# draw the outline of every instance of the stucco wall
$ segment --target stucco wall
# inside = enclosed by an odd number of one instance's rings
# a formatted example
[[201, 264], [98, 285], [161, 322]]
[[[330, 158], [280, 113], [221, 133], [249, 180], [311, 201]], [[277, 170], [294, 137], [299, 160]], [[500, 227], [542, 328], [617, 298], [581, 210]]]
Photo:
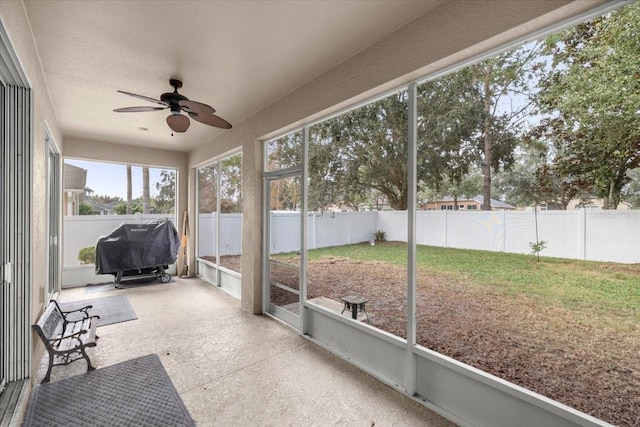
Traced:
[[[10, 1], [0, 1], [0, 17], [10, 39], [11, 44], [17, 55], [19, 63], [27, 78], [32, 91], [33, 111], [32, 218], [32, 233], [31, 240], [32, 248], [31, 271], [32, 280], [31, 299], [32, 324], [41, 313], [47, 298], [47, 251], [48, 247], [47, 228], [48, 215], [47, 208], [47, 174], [48, 146], [45, 139], [47, 128], [59, 152], [63, 150], [63, 137], [57, 124], [54, 111], [48, 95], [46, 84], [22, 2]], [[36, 371], [40, 361], [38, 357], [33, 357], [31, 361], [32, 372]], [[38, 356], [44, 347], [38, 341], [34, 341], [36, 346], [33, 353]], [[61, 282], [61, 270], [59, 279]]]
[[28, 79], [33, 96], [33, 110], [34, 114], [33, 127], [33, 186], [32, 190], [33, 194], [32, 273], [33, 284], [32, 295], [33, 319], [39, 315], [46, 298], [47, 266], [42, 260], [47, 260], [47, 222], [48, 216], [46, 208], [47, 171], [46, 167], [48, 155], [48, 148], [45, 142], [45, 127], [48, 129], [60, 152], [63, 148], [63, 137], [57, 125], [53, 108], [50, 101], [44, 77], [31, 33], [29, 24], [21, 2], [11, 1], [1, 1], [0, 6], [0, 16], [9, 36], [12, 45], [17, 54], [20, 64]]

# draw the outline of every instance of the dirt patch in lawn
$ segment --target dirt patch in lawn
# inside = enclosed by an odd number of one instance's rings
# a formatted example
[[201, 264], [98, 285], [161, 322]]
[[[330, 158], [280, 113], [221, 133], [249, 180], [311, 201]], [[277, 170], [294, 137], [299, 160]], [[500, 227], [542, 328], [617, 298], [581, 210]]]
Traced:
[[[417, 271], [417, 340], [419, 344], [616, 425], [627, 426], [640, 426], [640, 327], [636, 322], [614, 327], [602, 326], [615, 324], [615, 319], [602, 319], [600, 314], [590, 316], [587, 308], [582, 312], [542, 304], [524, 295], [506, 295], [501, 292], [467, 285], [460, 278]], [[325, 257], [308, 262], [308, 298], [326, 297], [339, 301], [342, 296], [353, 294], [365, 295], [369, 300], [367, 307], [371, 325], [401, 337], [406, 335], [406, 269], [381, 262], [371, 262], [332, 257]], [[280, 306], [298, 300], [276, 288], [272, 288], [272, 300]]]

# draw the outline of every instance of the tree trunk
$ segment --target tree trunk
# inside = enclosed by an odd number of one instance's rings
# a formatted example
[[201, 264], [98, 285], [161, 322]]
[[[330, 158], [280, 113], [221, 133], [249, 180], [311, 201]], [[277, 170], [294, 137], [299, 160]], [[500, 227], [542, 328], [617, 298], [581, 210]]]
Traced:
[[127, 181], [127, 197], [126, 214], [131, 214], [132, 212], [132, 176], [131, 165], [127, 165], [126, 167]]
[[609, 187], [609, 191], [607, 196], [603, 202], [603, 209], [613, 209], [613, 210], [617, 209], [617, 204], [615, 201], [615, 182], [612, 178], [610, 181]]
[[143, 187], [143, 213], [147, 215], [150, 211], [150, 196], [149, 173], [149, 167], [142, 167]]

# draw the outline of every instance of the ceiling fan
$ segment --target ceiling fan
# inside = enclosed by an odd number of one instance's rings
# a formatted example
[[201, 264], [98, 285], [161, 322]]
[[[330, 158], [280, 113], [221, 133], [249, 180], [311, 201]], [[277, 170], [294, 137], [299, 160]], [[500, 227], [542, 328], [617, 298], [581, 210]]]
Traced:
[[174, 131], [180, 133], [184, 132], [190, 127], [190, 121], [187, 116], [182, 114], [183, 110], [190, 117], [195, 120], [208, 125], [224, 129], [229, 129], [233, 126], [225, 120], [215, 114], [215, 109], [206, 104], [190, 100], [186, 97], [178, 93], [178, 89], [182, 87], [182, 81], [175, 79], [170, 79], [169, 83], [174, 88], [173, 92], [164, 93], [160, 96], [160, 100], [145, 96], [119, 90], [118, 92], [154, 103], [162, 105], [162, 107], [146, 106], [129, 107], [114, 109], [115, 112], [147, 112], [168, 109], [172, 112], [166, 119], [168, 126]]

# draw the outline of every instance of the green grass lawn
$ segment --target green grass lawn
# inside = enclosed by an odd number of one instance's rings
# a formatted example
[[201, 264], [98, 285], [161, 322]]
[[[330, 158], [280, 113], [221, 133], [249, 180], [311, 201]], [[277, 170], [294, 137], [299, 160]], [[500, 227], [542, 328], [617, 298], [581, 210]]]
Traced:
[[[419, 277], [421, 271], [455, 277], [461, 279], [470, 286], [480, 290], [517, 295], [525, 295], [534, 299], [541, 305], [560, 305], [579, 314], [604, 316], [609, 322], [640, 323], [640, 264], [620, 264], [541, 257], [539, 262], [533, 255], [514, 254], [423, 246], [417, 246], [417, 273]], [[308, 255], [309, 261], [325, 256], [342, 257], [366, 261], [381, 261], [400, 266], [407, 265], [406, 244], [398, 242], [385, 242], [374, 245], [360, 244], [311, 250]]]

